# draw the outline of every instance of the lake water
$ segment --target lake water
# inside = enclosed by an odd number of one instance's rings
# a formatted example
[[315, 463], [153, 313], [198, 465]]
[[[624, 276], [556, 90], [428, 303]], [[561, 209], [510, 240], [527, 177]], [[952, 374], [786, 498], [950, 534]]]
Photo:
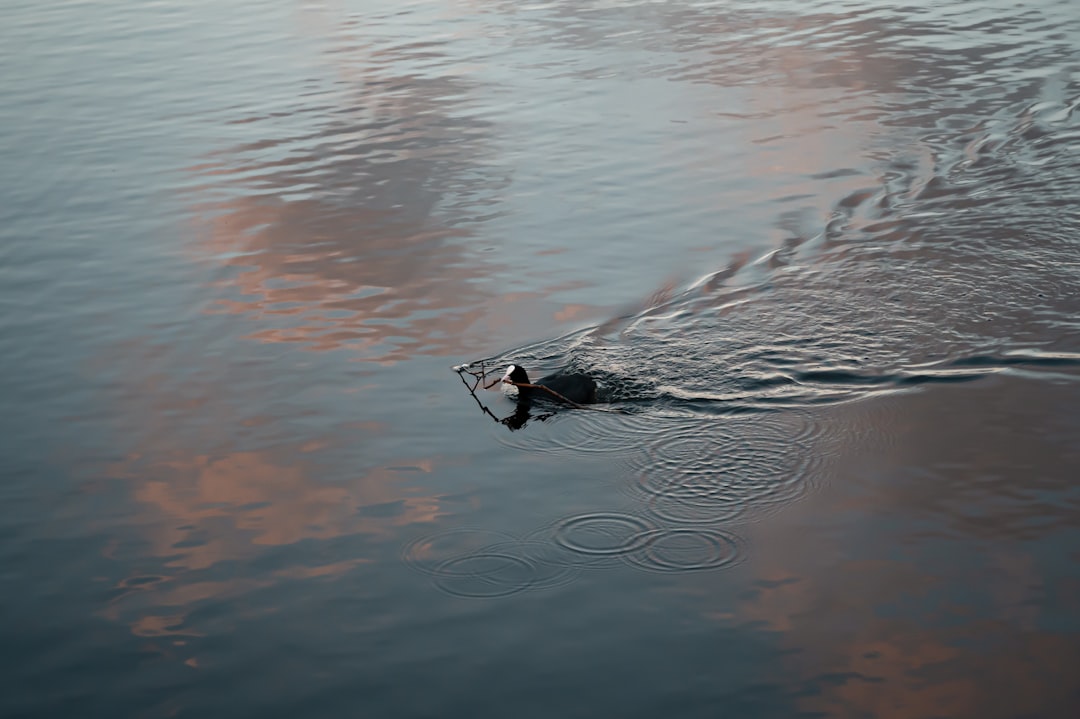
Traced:
[[[611, 2], [206, 2], [10, 2], [0, 8], [0, 678], [0, 717], [606, 717], [1075, 718], [1080, 712], [1080, 6], [1073, 0]], [[584, 369], [600, 379], [602, 400], [593, 410], [535, 406], [529, 414], [453, 367], [499, 373], [512, 361], [533, 372]]]

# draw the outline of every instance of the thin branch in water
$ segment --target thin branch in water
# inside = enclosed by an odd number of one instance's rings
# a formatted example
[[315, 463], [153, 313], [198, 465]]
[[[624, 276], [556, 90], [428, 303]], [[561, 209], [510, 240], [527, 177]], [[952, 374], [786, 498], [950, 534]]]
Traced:
[[[477, 403], [481, 410], [495, 421], [501, 423], [502, 421], [487, 408], [479, 399], [475, 394], [475, 390], [481, 381], [481, 377], [477, 377], [477, 382], [470, 387], [468, 383], [464, 378], [462, 370], [458, 374], [469, 393]], [[466, 371], [473, 376], [477, 376], [475, 373]]]

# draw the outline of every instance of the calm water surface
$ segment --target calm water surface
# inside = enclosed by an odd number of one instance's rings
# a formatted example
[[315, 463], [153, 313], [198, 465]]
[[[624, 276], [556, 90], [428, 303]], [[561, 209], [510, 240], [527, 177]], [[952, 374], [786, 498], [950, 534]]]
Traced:
[[[1073, 0], [730, 2], [295, 2], [14, 2], [0, 8], [0, 637], [0, 715], [5, 717], [1069, 717], [1080, 715], [1080, 9]], [[474, 398], [450, 367], [499, 368], [515, 361], [535, 372], [582, 368], [602, 380], [602, 409], [515, 414], [512, 398], [479, 388]]]

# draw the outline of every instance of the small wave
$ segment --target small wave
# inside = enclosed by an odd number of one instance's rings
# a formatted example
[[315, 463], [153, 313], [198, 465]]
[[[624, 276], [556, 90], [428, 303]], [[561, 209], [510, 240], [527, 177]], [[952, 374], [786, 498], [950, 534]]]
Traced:
[[449, 595], [466, 598], [499, 598], [523, 592], [552, 589], [572, 583], [586, 570], [610, 569], [621, 566], [664, 572], [716, 570], [735, 564], [744, 555], [742, 539], [733, 533], [712, 527], [664, 526], [645, 517], [621, 512], [603, 511], [572, 515], [520, 538], [483, 529], [461, 528], [415, 539], [402, 550], [402, 558], [407, 565], [430, 577], [434, 586]]
[[407, 565], [431, 577], [436, 587], [454, 596], [479, 598], [508, 596], [527, 590], [542, 590], [561, 586], [575, 580], [581, 568], [580, 563], [568, 561], [561, 550], [551, 543], [532, 538], [520, 539], [504, 533], [472, 528], [461, 528], [415, 539], [403, 549], [402, 558]]
[[452, 595], [471, 598], [490, 598], [507, 596], [529, 589], [533, 581], [533, 566], [523, 558], [510, 554], [486, 551], [446, 560], [435, 569], [434, 576], [435, 586]]
[[616, 512], [594, 512], [567, 517], [547, 530], [554, 541], [566, 551], [582, 558], [593, 568], [609, 568], [622, 565], [662, 572], [699, 571], [724, 568], [738, 562], [744, 555], [743, 539], [732, 532], [711, 527], [679, 525], [671, 526], [654, 522], [643, 516]]
[[950, 365], [957, 367], [999, 368], [1022, 366], [1045, 367], [1080, 367], [1080, 354], [1064, 352], [1045, 352], [1034, 350], [1017, 350], [1010, 353], [1001, 355], [974, 355], [953, 360]]
[[563, 547], [571, 551], [588, 556], [603, 557], [613, 557], [631, 553], [643, 547], [649, 535], [656, 529], [643, 519], [632, 515], [610, 512], [602, 512], [575, 516], [565, 519], [557, 525], [554, 536], [556, 541]]
[[584, 410], [562, 411], [552, 416], [545, 421], [531, 424], [528, 431], [511, 433], [499, 428], [494, 435], [498, 441], [506, 446], [525, 451], [563, 455], [617, 455], [624, 454], [636, 448], [635, 438], [647, 432], [653, 419], [645, 413], [639, 414]]
[[417, 538], [405, 546], [402, 551], [402, 558], [405, 563], [415, 569], [426, 574], [439, 576], [447, 574], [446, 562], [515, 540], [513, 536], [504, 533], [475, 528], [458, 528], [451, 530]]
[[689, 572], [713, 570], [729, 567], [744, 559], [743, 543], [735, 534], [714, 529], [682, 528], [669, 528], [655, 531], [645, 537], [643, 546], [638, 550], [626, 555], [625, 560], [633, 566], [651, 571], [670, 572]]
[[655, 424], [641, 452], [631, 458], [634, 480], [629, 488], [655, 516], [667, 521], [702, 524], [732, 521], [749, 510], [796, 501], [811, 490], [819, 474], [819, 465], [825, 453], [813, 443], [823, 430], [820, 424], [802, 421], [792, 422], [796, 417], [774, 414]]

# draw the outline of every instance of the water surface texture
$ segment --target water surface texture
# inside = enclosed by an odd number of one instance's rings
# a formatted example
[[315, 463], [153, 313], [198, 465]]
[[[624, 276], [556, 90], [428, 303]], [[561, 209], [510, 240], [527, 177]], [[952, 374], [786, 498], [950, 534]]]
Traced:
[[[1080, 715], [1080, 9], [1074, 0], [719, 2], [284, 2], [14, 2], [0, 9], [0, 705], [6, 717], [602, 717], [1073, 718]], [[601, 403], [590, 410], [516, 403], [473, 377], [514, 362], [536, 375], [568, 367], [601, 380]]]

